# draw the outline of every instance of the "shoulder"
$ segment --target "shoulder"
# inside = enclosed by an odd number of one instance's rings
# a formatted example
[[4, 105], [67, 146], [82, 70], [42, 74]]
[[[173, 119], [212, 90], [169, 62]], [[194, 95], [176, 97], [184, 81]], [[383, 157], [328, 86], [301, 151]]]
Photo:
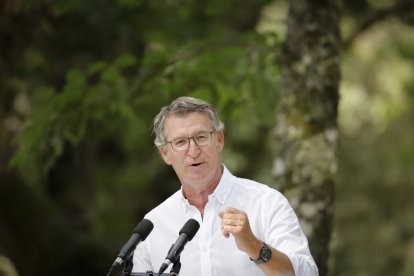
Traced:
[[234, 175], [228, 170], [226, 166], [224, 166], [224, 170], [221, 182], [227, 183], [225, 185], [232, 188], [237, 190], [238, 191], [243, 192], [260, 193], [265, 192], [273, 188], [271, 188], [267, 185], [258, 182], [250, 179], [239, 177], [235, 175]]
[[164, 216], [173, 210], [177, 210], [180, 206], [182, 198], [180, 189], [173, 194], [147, 213], [145, 217], [147, 218], [154, 219], [161, 216], [162, 217]]
[[240, 191], [240, 192], [249, 194], [253, 196], [264, 198], [275, 199], [285, 199], [284, 195], [274, 188], [262, 183], [249, 179], [237, 177], [236, 176], [233, 178], [234, 183], [235, 183], [234, 187]]
[[247, 211], [249, 209], [264, 217], [272, 217], [276, 220], [283, 217], [291, 217], [295, 219], [296, 215], [288, 199], [279, 191], [272, 187], [253, 180], [243, 178], [235, 177], [234, 181], [237, 182], [233, 186], [238, 196], [237, 202], [244, 202]]

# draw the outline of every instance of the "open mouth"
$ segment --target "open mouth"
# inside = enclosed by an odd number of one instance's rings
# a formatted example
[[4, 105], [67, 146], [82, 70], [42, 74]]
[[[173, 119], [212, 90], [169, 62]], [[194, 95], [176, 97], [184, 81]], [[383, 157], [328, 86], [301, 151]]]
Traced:
[[190, 165], [193, 167], [197, 167], [203, 163], [195, 163]]

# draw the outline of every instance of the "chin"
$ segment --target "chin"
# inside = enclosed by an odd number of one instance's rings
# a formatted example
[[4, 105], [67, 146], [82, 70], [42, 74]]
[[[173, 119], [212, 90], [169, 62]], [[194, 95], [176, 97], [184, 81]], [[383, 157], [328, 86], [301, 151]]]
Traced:
[[205, 184], [211, 185], [212, 180], [213, 182], [217, 171], [215, 169], [213, 170], [206, 170], [206, 167], [202, 170], [197, 171], [195, 170], [191, 171], [187, 171], [183, 176], [183, 178], [181, 178], [181, 182], [188, 185], [193, 186], [195, 185], [202, 186]]
[[201, 174], [196, 176], [195, 175], [184, 177], [182, 182], [185, 184], [190, 185], [192, 186], [197, 185], [199, 186], [210, 182], [213, 178], [213, 176], [214, 174], [207, 175], [203, 174], [201, 176]]

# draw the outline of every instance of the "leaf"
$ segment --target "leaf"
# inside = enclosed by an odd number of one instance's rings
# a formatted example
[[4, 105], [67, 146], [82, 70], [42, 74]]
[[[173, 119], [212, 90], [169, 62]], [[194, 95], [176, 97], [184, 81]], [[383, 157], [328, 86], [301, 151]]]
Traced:
[[129, 67], [136, 64], [137, 61], [136, 60], [135, 56], [134, 56], [131, 54], [124, 54], [120, 56], [114, 61], [113, 65], [118, 68], [122, 68]]

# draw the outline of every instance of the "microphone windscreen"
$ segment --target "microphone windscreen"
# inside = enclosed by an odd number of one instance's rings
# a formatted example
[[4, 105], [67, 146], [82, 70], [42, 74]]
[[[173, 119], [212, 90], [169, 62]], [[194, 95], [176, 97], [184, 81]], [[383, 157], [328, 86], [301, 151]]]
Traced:
[[193, 219], [189, 219], [184, 225], [180, 231], [179, 233], [180, 235], [183, 233], [187, 235], [189, 239], [190, 242], [197, 232], [200, 226], [200, 225], [197, 220]]
[[147, 219], [143, 219], [142, 221], [138, 223], [133, 232], [139, 234], [142, 239], [142, 241], [144, 241], [153, 229], [154, 227], [153, 223], [149, 220]]

